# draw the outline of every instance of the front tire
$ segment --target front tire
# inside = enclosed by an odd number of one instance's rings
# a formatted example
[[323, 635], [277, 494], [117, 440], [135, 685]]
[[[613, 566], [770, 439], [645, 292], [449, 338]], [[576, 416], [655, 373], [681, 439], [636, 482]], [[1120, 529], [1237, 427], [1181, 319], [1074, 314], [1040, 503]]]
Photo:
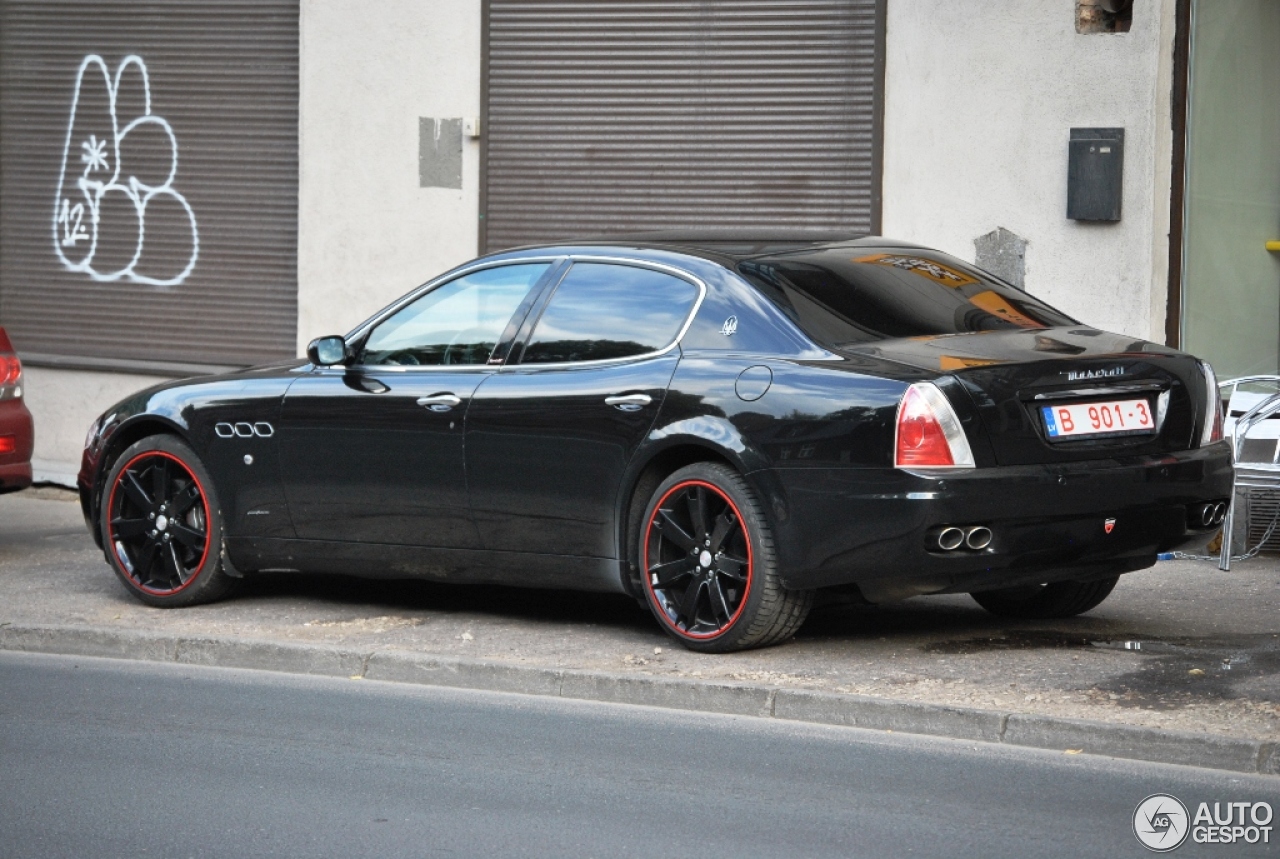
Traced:
[[986, 610], [998, 616], [1017, 619], [1048, 619], [1072, 617], [1089, 611], [1104, 601], [1117, 584], [1119, 576], [1089, 581], [1067, 581], [1036, 585], [1015, 587], [971, 593], [971, 597]]
[[646, 602], [667, 634], [691, 650], [706, 652], [731, 652], [777, 644], [795, 635], [813, 604], [813, 592], [789, 590], [781, 584], [772, 533], [756, 495], [738, 472], [716, 463], [696, 463], [676, 471], [657, 487], [644, 515], [639, 555]]
[[215, 601], [229, 594], [236, 582], [222, 569], [223, 523], [211, 477], [190, 446], [173, 436], [159, 435], [145, 438], [128, 447], [118, 458], [108, 473], [100, 514], [104, 550], [114, 571], [129, 591], [142, 602], [159, 607], [180, 607]]

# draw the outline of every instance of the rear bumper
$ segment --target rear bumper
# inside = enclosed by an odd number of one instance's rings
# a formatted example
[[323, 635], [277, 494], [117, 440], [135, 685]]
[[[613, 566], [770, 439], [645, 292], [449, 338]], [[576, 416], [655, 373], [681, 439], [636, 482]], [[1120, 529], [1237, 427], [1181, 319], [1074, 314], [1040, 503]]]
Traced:
[[0, 494], [20, 490], [30, 485], [32, 481], [31, 459], [34, 440], [33, 419], [22, 399], [0, 401], [0, 436], [13, 436], [15, 441], [15, 450], [11, 453], [0, 454]]
[[32, 468], [29, 461], [22, 463], [14, 463], [6, 465], [0, 465], [0, 494], [21, 490], [31, 485], [32, 481]]
[[[888, 469], [777, 469], [768, 478], [786, 502], [772, 504], [784, 581], [789, 587], [808, 588], [857, 584], [868, 600], [882, 601], [920, 594], [980, 590], [1032, 582], [1109, 575], [1152, 565], [1155, 556], [1215, 530], [1188, 522], [1197, 504], [1228, 499], [1233, 486], [1229, 446], [1216, 443], [1205, 448], [1168, 455], [1064, 464], [983, 468], [933, 475]], [[991, 544], [982, 550], [942, 551], [937, 545], [937, 532], [945, 525], [991, 528]]]

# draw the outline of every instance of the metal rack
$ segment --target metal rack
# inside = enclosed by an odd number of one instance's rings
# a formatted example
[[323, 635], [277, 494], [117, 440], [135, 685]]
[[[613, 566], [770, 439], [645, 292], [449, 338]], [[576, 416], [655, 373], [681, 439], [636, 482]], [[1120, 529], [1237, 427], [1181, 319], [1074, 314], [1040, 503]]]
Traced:
[[1249, 503], [1256, 498], [1262, 502], [1258, 507], [1270, 513], [1270, 525], [1258, 540], [1258, 548], [1280, 548], [1266, 546], [1280, 512], [1280, 375], [1255, 375], [1226, 380], [1218, 386], [1226, 405], [1223, 433], [1231, 439], [1235, 469], [1234, 489], [1224, 524], [1219, 568], [1228, 572], [1233, 556], [1233, 540], [1238, 502], [1242, 496], [1245, 500], [1245, 518], [1246, 543], [1256, 539], [1251, 514], [1255, 505]]

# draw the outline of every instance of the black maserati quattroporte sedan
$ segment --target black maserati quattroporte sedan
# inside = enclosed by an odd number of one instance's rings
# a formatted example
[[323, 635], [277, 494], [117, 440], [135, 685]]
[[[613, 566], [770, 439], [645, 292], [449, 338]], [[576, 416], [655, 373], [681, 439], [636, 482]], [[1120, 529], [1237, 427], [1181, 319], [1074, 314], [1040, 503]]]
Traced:
[[626, 593], [645, 603], [668, 635], [695, 650], [729, 651], [775, 644], [794, 634], [822, 589], [875, 603], [926, 594], [968, 592], [989, 611], [1012, 617], [1065, 617], [1089, 610], [1109, 595], [1120, 574], [1151, 566], [1158, 555], [1218, 527], [1232, 489], [1232, 469], [1213, 372], [1207, 364], [1171, 348], [1091, 328], [980, 270], [944, 254], [879, 238], [809, 241], [666, 235], [521, 249], [477, 259], [428, 282], [348, 333], [312, 341], [307, 359], [152, 387], [112, 407], [91, 427], [78, 482], [89, 527], [124, 586], [149, 605], [180, 607], [223, 597], [241, 577], [267, 571], [321, 572]]

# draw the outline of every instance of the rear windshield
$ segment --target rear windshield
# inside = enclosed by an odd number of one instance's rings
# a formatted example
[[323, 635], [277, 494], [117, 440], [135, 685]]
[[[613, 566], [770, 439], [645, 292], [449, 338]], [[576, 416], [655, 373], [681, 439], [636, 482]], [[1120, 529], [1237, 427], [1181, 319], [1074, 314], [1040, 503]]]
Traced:
[[738, 271], [815, 340], [829, 348], [883, 339], [1018, 329], [1034, 329], [1078, 323], [1022, 291], [952, 257], [933, 251], [901, 250], [881, 251], [847, 247], [802, 252], [740, 262]]

